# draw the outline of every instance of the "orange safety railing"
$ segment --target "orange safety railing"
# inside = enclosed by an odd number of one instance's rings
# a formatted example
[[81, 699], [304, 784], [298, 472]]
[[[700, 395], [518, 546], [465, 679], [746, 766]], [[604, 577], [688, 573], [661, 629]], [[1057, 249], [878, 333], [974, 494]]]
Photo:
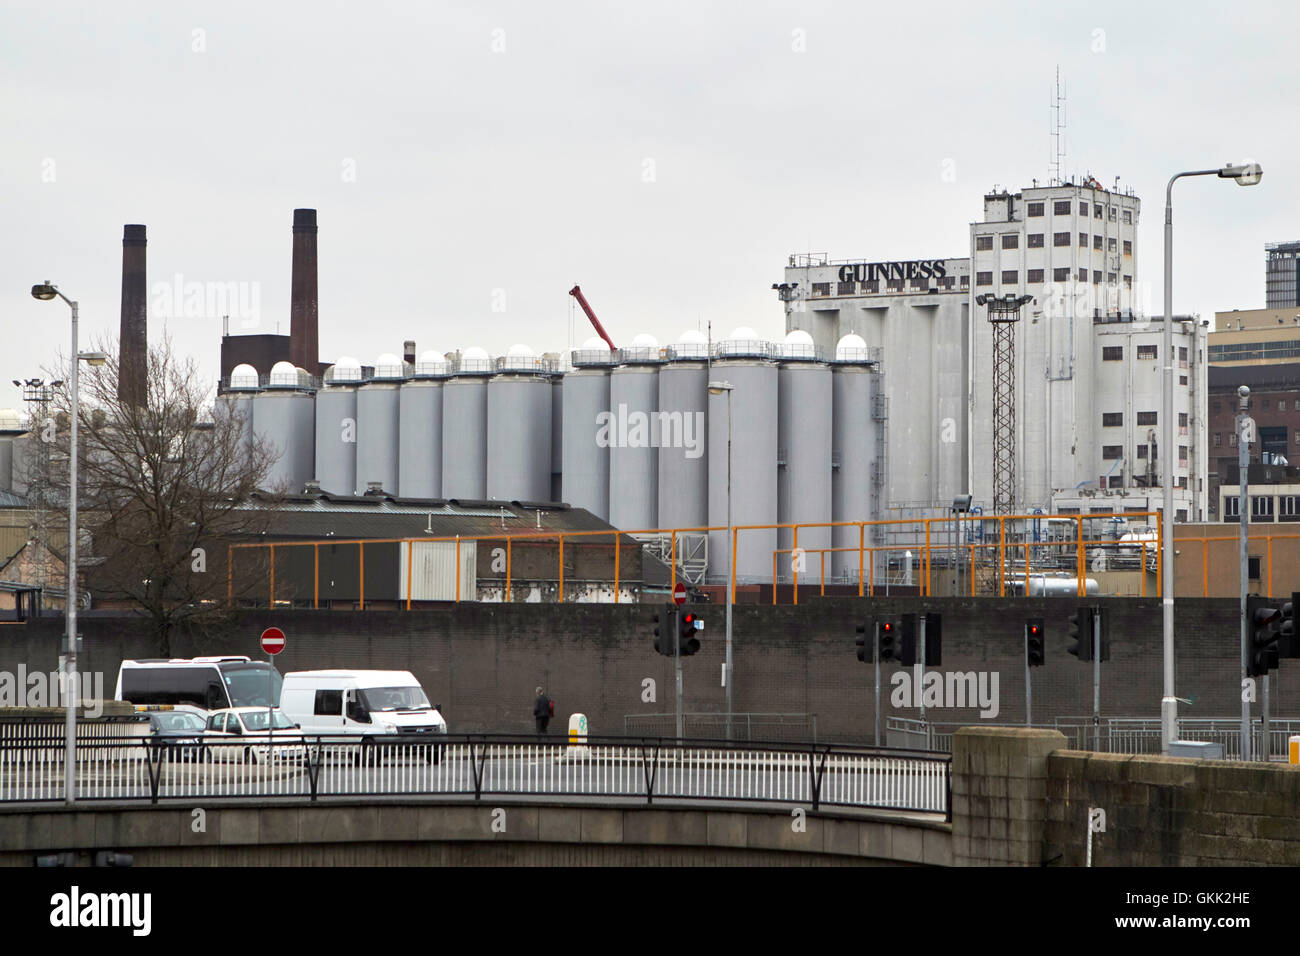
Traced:
[[[964, 515], [959, 518], [921, 518], [806, 524], [734, 525], [730, 530], [730, 552], [743, 554], [748, 534], [790, 532], [791, 548], [772, 548], [771, 579], [758, 582], [772, 587], [775, 604], [780, 556], [790, 554], [794, 604], [799, 602], [800, 572], [808, 554], [819, 554], [818, 593], [827, 593], [826, 554], [857, 554], [856, 576], [844, 569], [837, 584], [855, 586], [858, 596], [874, 596], [878, 590], [877, 554], [884, 555], [886, 580], [897, 554], [913, 552], [907, 568], [916, 567], [915, 587], [922, 596], [934, 596], [936, 569], [949, 572], [956, 566], [968, 584], [961, 593], [1006, 595], [1010, 586], [1051, 575], [1060, 580], [1073, 580], [1079, 596], [1088, 593], [1088, 549], [1114, 550], [1125, 560], [1136, 551], [1137, 593], [1147, 595], [1148, 554], [1155, 551], [1155, 593], [1159, 596], [1163, 556], [1157, 512], [1126, 514], [1125, 519], [1150, 519], [1155, 525], [1155, 541], [1087, 536], [1085, 525], [1114, 521], [1112, 515]], [[612, 546], [613, 600], [621, 601], [624, 548], [642, 546], [644, 537], [667, 539], [671, 590], [677, 583], [681, 536], [729, 532], [725, 525], [667, 529], [572, 531], [545, 530], [466, 536], [435, 536], [237, 543], [228, 546], [227, 601], [233, 604], [236, 554], [265, 548], [269, 556], [268, 593], [271, 608], [276, 606], [276, 554], [294, 548], [313, 547], [312, 607], [320, 607], [320, 546], [357, 546], [357, 607], [364, 609], [366, 598], [366, 546], [389, 544], [406, 546], [405, 598], [386, 596], [382, 600], [400, 600], [408, 610], [412, 607], [414, 548], [418, 543], [455, 542], [454, 601], [477, 600], [477, 594], [462, 594], [462, 542], [504, 543], [506, 577], [489, 579], [507, 602], [515, 598], [515, 542], [556, 547], [557, 602], [565, 602], [565, 542], [573, 548]], [[798, 539], [814, 529], [830, 529], [825, 535], [855, 538], [858, 544], [800, 548]], [[725, 580], [715, 583], [736, 589], [738, 561], [729, 561]], [[867, 543], [868, 528], [874, 540], [891, 533], [906, 538], [898, 543]], [[1236, 540], [1230, 537], [1178, 538], [1178, 542], [1201, 542], [1207, 554], [1209, 541]], [[1128, 569], [1107, 567], [1106, 573], [1129, 574]], [[1300, 538], [1300, 534], [1276, 537]], [[1271, 582], [1271, 536], [1269, 558]]]

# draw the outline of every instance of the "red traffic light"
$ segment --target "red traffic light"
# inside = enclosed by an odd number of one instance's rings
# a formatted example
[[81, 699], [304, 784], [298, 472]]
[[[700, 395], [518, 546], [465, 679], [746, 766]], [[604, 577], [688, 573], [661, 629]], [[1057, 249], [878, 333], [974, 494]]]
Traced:
[[884, 622], [881, 626], [882, 631], [886, 633], [892, 632], [893, 629], [892, 622]]
[[687, 613], [684, 617], [684, 623], [688, 625], [693, 624], [695, 618], [692, 613]]

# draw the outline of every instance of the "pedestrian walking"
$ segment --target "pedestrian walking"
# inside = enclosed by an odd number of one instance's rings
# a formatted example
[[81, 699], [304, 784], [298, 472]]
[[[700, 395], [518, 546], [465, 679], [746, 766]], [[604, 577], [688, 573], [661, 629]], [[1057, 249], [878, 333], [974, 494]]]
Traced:
[[536, 697], [533, 710], [536, 726], [536, 731], [539, 735], [547, 733], [547, 727], [555, 709], [553, 703], [545, 693], [543, 688], [539, 686], [536, 690]]

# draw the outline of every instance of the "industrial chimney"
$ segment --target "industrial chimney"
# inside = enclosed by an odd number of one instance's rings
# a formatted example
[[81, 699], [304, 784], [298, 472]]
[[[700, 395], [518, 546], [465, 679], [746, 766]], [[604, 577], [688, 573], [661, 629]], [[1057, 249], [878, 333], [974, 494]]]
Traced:
[[119, 339], [119, 367], [118, 398], [120, 402], [132, 406], [142, 406], [147, 399], [147, 329], [146, 226], [137, 224], [124, 225], [120, 330]]
[[317, 252], [317, 230], [316, 209], [295, 209], [293, 221], [290, 334], [290, 361], [297, 367], [305, 369], [315, 376], [319, 371]]
[[416, 342], [413, 340], [405, 340], [404, 345], [403, 359], [405, 364], [413, 366], [416, 360]]

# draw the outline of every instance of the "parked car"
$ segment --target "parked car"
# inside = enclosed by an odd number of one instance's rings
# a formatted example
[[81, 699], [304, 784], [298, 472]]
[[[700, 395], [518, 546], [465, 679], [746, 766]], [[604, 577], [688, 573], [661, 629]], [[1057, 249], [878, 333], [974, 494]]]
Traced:
[[[279, 708], [269, 709], [265, 707], [236, 707], [215, 711], [209, 717], [205, 728], [206, 758], [213, 761], [264, 763], [268, 761], [303, 761], [308, 754], [302, 732]], [[268, 719], [271, 727], [268, 734]]]
[[204, 718], [192, 710], [163, 706], [137, 707], [137, 711], [147, 712], [149, 720], [149, 742], [161, 759], [173, 759], [195, 761], [202, 757], [206, 726]]

